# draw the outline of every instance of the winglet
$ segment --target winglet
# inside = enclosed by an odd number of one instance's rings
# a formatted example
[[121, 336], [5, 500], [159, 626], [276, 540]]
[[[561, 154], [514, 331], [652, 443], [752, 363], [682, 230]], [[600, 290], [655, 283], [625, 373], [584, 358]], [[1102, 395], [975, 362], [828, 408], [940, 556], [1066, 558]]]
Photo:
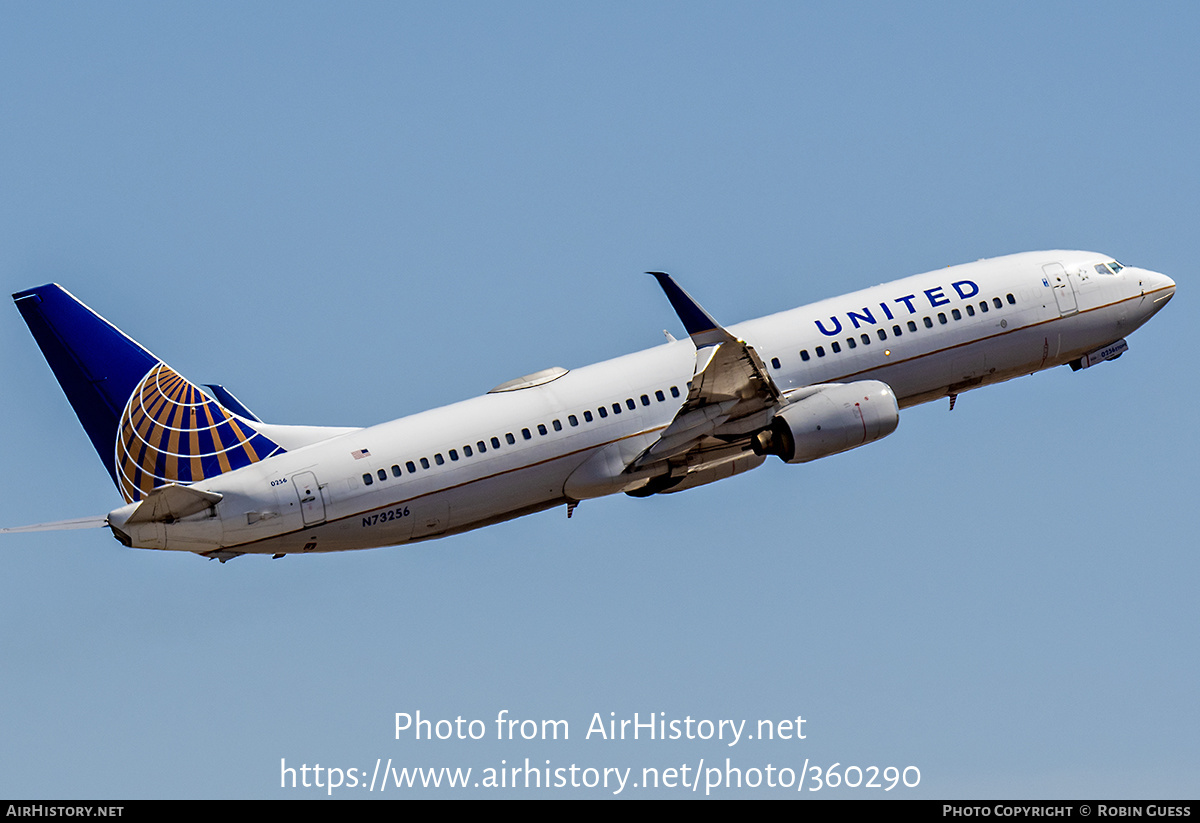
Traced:
[[732, 340], [732, 336], [683, 289], [677, 284], [669, 274], [662, 272], [646, 272], [656, 278], [693, 341], [697, 347]]

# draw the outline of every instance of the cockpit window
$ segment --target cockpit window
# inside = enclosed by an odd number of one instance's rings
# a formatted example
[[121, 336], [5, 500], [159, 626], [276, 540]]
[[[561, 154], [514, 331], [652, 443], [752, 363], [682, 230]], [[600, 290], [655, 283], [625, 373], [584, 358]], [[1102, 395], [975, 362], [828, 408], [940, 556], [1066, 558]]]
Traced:
[[1114, 260], [1108, 263], [1109, 268], [1115, 273], [1119, 273], [1124, 267], [1123, 265], [1118, 262]]
[[1098, 274], [1105, 275], [1109, 275], [1113, 273], [1106, 264], [1097, 264], [1094, 266], [1095, 270]]

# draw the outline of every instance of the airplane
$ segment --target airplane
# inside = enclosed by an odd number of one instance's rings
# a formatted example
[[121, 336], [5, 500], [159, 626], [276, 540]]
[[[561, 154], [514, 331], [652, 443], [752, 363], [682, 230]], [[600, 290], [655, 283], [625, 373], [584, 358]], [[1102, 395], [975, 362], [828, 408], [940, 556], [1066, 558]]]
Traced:
[[684, 491], [754, 469], [771, 456], [799, 464], [854, 449], [893, 433], [901, 409], [947, 397], [952, 410], [959, 393], [1061, 365], [1080, 370], [1123, 355], [1127, 336], [1161, 310], [1175, 293], [1175, 283], [1164, 274], [1121, 264], [1108, 255], [1082, 251], [1046, 251], [1015, 254], [940, 269], [727, 327], [721, 325], [666, 273], [651, 272], [690, 336], [580, 369], [551, 368], [501, 383], [485, 395], [362, 429], [265, 424], [221, 384], [194, 385], [55, 283], [19, 292], [12, 297], [126, 504], [105, 515], [3, 531], [105, 526], [127, 547], [191, 552], [223, 562], [243, 554], [288, 555], [393, 546], [441, 538], [565, 504], [568, 518], [582, 501], [622, 492], [635, 498]]

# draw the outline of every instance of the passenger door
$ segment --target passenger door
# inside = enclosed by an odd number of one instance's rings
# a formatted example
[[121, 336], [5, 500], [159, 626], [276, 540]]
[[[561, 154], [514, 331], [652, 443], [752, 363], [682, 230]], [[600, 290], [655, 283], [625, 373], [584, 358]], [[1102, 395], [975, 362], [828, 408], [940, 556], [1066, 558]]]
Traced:
[[291, 480], [299, 497], [304, 525], [307, 527], [317, 525], [324, 522], [326, 518], [326, 512], [323, 492], [313, 472], [299, 472], [292, 476]]

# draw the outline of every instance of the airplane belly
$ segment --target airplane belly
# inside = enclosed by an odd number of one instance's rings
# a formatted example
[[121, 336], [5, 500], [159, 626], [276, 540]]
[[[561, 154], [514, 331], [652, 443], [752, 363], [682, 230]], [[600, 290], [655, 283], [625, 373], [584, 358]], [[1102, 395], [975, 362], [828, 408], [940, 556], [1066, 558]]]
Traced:
[[562, 483], [577, 461], [564, 458], [514, 472], [501, 472], [488, 477], [464, 481], [459, 485], [378, 508], [341, 517], [313, 526], [301, 527], [298, 513], [291, 518], [293, 529], [290, 533], [228, 546], [232, 551], [259, 554], [290, 554], [328, 552], [401, 545], [472, 529], [550, 507], [562, 500]]
[[981, 386], [1006, 380], [1057, 363], [1054, 359], [1058, 354], [1055, 341], [1048, 338], [1046, 330], [1036, 326], [1000, 334], [963, 346], [922, 355], [855, 376], [855, 379], [878, 379], [892, 387], [902, 407], [909, 407]]
[[567, 476], [587, 457], [585, 453], [569, 453], [565, 456], [517, 471], [494, 474], [448, 492], [449, 514], [449, 529], [456, 531], [467, 530], [483, 524], [505, 519], [510, 513], [521, 512], [531, 507], [542, 508], [563, 498], [562, 488]]
[[1060, 335], [1058, 362], [1065, 363], [1087, 352], [1111, 342], [1123, 336], [1127, 311], [1124, 302], [1084, 312], [1054, 324]]

